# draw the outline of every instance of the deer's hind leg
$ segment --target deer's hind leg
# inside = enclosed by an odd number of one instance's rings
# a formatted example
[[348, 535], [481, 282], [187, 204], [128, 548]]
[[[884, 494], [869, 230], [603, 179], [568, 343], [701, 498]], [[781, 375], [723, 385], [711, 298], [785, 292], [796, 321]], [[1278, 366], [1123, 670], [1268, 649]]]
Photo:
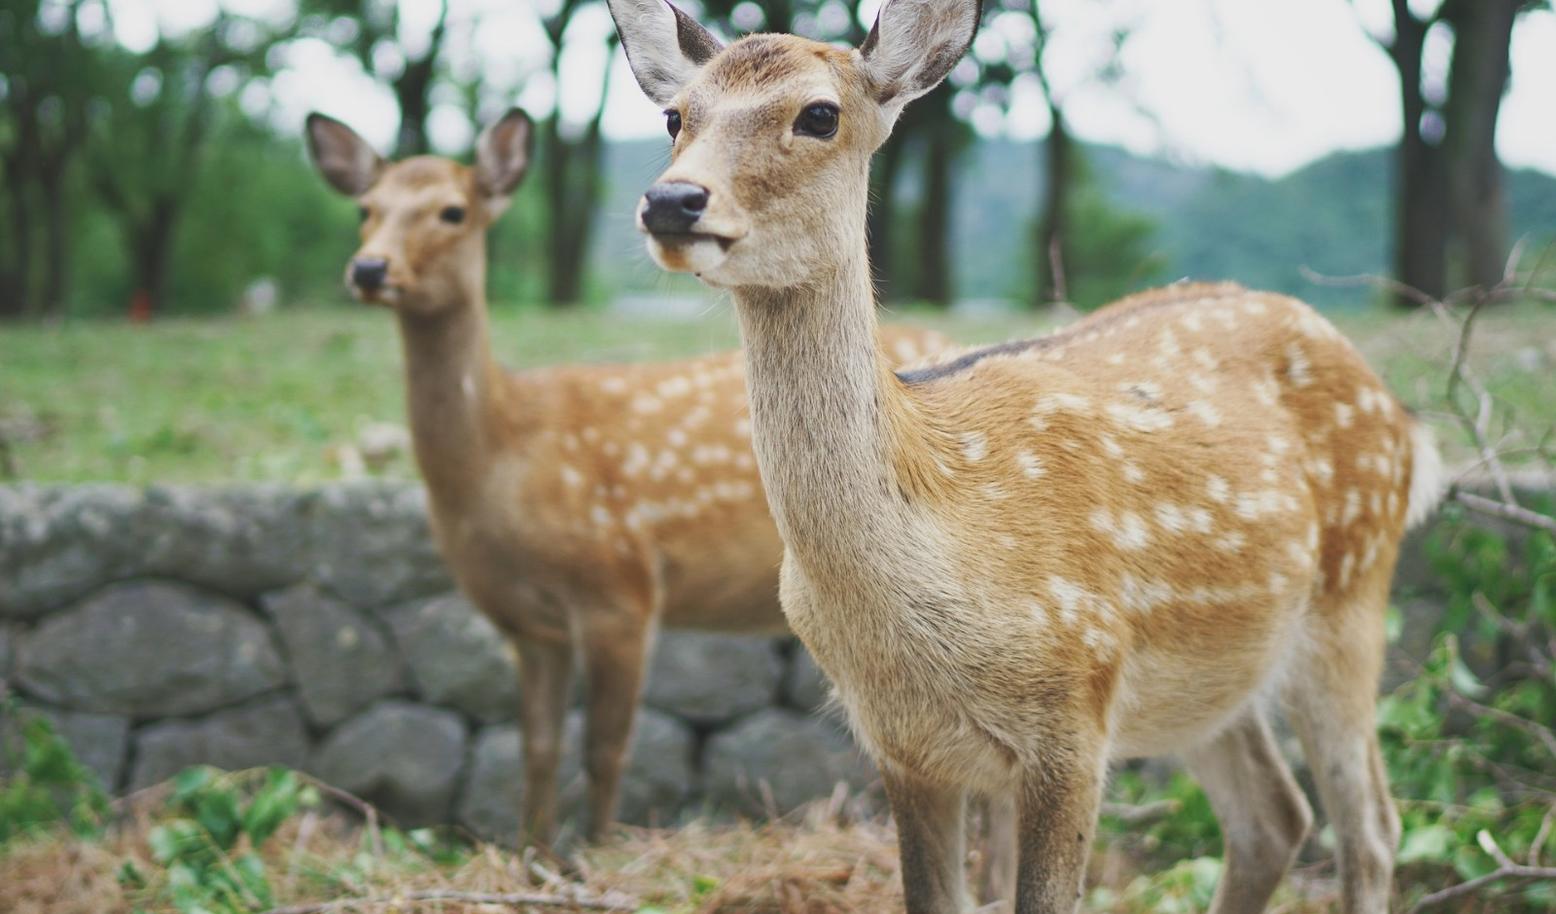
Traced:
[[1223, 832], [1225, 868], [1210, 908], [1210, 914], [1257, 914], [1262, 911], [1292, 862], [1312, 823], [1312, 811], [1278, 750], [1265, 718], [1257, 709], [1250, 709], [1244, 716], [1203, 745], [1186, 754], [1187, 766], [1206, 792]]
[[932, 783], [883, 764], [882, 777], [897, 828], [905, 903], [908, 914], [961, 914], [968, 906], [965, 873], [965, 793], [961, 788]]
[[1311, 642], [1287, 680], [1286, 699], [1292, 723], [1300, 738], [1325, 812], [1335, 830], [1343, 914], [1383, 914], [1388, 910], [1395, 852], [1400, 838], [1400, 823], [1390, 795], [1375, 729], [1376, 694], [1383, 658], [1388, 575], [1382, 575], [1350, 594], [1346, 603], [1318, 609], [1309, 634]]
[[650, 642], [651, 613], [618, 607], [580, 615], [582, 652], [587, 684], [585, 764], [589, 784], [587, 840], [599, 841], [615, 820], [623, 774], [626, 767]]

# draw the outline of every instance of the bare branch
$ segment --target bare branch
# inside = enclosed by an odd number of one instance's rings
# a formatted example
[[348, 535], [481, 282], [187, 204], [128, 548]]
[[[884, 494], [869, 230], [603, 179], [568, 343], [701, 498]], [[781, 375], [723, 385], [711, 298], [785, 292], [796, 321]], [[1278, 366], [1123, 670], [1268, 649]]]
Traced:
[[1552, 518], [1531, 510], [1461, 490], [1456, 489], [1450, 494], [1453, 499], [1473, 511], [1506, 520], [1546, 532], [1556, 536], [1556, 519]]
[[1489, 884], [1508, 879], [1556, 880], [1556, 867], [1537, 867], [1514, 864], [1510, 866], [1503, 866], [1488, 874], [1443, 889], [1426, 895], [1410, 909], [1409, 914], [1412, 914], [1461, 896], [1473, 893]]
[[1140, 805], [1113, 803], [1103, 803], [1101, 809], [1101, 816], [1114, 818], [1126, 824], [1143, 824], [1174, 815], [1181, 809], [1181, 803], [1174, 799], [1163, 799]]
[[402, 907], [406, 902], [421, 901], [449, 901], [469, 904], [498, 905], [516, 908], [531, 907], [548, 907], [570, 909], [631, 912], [637, 910], [641, 903], [623, 896], [612, 896], [598, 899], [566, 894], [504, 893], [482, 893], [445, 890], [422, 890], [405, 892], [390, 896], [370, 898], [351, 898], [315, 903], [307, 903], [271, 909], [264, 914], [322, 914], [326, 912], [365, 907]]

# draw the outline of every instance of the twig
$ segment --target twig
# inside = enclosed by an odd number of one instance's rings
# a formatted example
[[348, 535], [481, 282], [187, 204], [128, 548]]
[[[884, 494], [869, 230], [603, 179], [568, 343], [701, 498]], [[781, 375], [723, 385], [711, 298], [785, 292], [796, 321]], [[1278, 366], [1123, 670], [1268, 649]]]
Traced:
[[377, 808], [371, 803], [349, 792], [306, 774], [299, 772], [298, 776], [306, 782], [328, 796], [355, 809], [363, 817], [372, 847], [373, 854], [379, 857], [383, 856], [384, 850]]
[[1556, 535], [1556, 519], [1541, 514], [1514, 504], [1506, 503], [1455, 488], [1450, 494], [1453, 499], [1468, 508], [1477, 512], [1496, 517]]
[[1409, 910], [1411, 914], [1460, 896], [1472, 893], [1490, 883], [1506, 879], [1556, 880], [1556, 867], [1543, 867], [1518, 864], [1506, 855], [1485, 829], [1477, 833], [1477, 842], [1499, 865], [1497, 870], [1479, 877], [1451, 886], [1424, 896]]
[[1181, 808], [1181, 803], [1175, 799], [1163, 799], [1140, 805], [1116, 803], [1103, 803], [1100, 811], [1101, 815], [1117, 819], [1126, 824], [1142, 824], [1176, 814]]
[[1556, 803], [1548, 808], [1544, 816], [1530, 847], [1527, 862], [1529, 866], [1539, 866], [1541, 863], [1543, 847], [1550, 835], [1553, 823], [1556, 818]]
[[551, 907], [609, 911], [635, 911], [640, 906], [637, 901], [621, 897], [595, 899], [560, 895], [524, 893], [478, 893], [443, 890], [424, 890], [406, 892], [391, 896], [341, 899], [332, 901], [302, 904], [269, 909], [265, 914], [318, 914], [355, 907], [399, 905], [416, 901], [450, 901], [470, 904], [501, 905], [512, 907]]

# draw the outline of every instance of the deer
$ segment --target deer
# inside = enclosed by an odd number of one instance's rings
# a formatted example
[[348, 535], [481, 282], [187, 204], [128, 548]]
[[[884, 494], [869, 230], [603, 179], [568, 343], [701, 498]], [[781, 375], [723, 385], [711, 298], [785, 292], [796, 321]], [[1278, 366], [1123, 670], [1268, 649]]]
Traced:
[[[649, 647], [659, 626], [760, 634], [787, 633], [776, 595], [782, 546], [762, 495], [751, 448], [742, 359], [734, 351], [665, 364], [568, 365], [507, 372], [492, 355], [485, 289], [487, 230], [503, 212], [528, 165], [533, 122], [515, 107], [480, 133], [472, 167], [431, 155], [386, 162], [351, 127], [320, 113], [308, 116], [305, 135], [312, 160], [330, 188], [358, 202], [361, 244], [345, 268], [346, 285], [355, 298], [394, 313], [402, 345], [412, 450], [426, 487], [434, 541], [459, 587], [511, 644], [518, 659], [523, 776], [520, 844], [550, 846], [557, 836], [557, 774], [575, 661], [585, 684], [584, 770], [589, 785], [584, 838], [598, 841], [613, 823]], [[882, 342], [905, 361], [949, 346], [935, 330], [890, 327]]]
[[608, 0], [638, 86], [666, 114], [671, 160], [640, 200], [635, 214], [650, 256], [667, 271], [692, 273], [733, 300], [745, 354], [754, 450], [767, 499], [785, 547], [779, 595], [787, 621], [826, 674], [857, 738], [879, 767], [897, 830], [905, 905], [909, 914], [945, 914], [969, 907], [963, 811], [970, 795], [1006, 804], [1013, 874], [1003, 888], [1018, 914], [1073, 912], [1078, 905], [1109, 763], [1144, 756], [1179, 755], [1206, 791], [1225, 835], [1226, 865], [1210, 910], [1216, 914], [1262, 911], [1311, 827], [1313, 814], [1272, 737], [1271, 716], [1283, 710], [1293, 724], [1336, 836], [1342, 909], [1350, 914], [1385, 912], [1399, 827], [1373, 725], [1390, 581], [1404, 531], [1429, 515], [1445, 486], [1431, 431], [1410, 415], [1332, 324], [1299, 300], [1230, 284], [1184, 283], [1131, 295], [1052, 335], [967, 351], [900, 371], [880, 351], [865, 237], [869, 162], [907, 103], [936, 87], [969, 48], [981, 17], [978, 0], [887, 0], [863, 43], [851, 49], [784, 34], [752, 34], [725, 43], [666, 0]]

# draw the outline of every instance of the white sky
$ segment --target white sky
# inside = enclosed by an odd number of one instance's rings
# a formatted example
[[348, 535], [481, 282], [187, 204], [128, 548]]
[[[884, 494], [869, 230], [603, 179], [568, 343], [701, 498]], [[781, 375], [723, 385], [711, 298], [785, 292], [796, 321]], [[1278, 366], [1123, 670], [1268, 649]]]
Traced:
[[[1120, 144], [1134, 151], [1272, 174], [1284, 173], [1332, 151], [1390, 143], [1400, 133], [1396, 80], [1391, 64], [1362, 28], [1386, 35], [1391, 23], [1387, 0], [1048, 0], [1053, 79], [1075, 133], [1089, 141]], [[548, 9], [556, 0], [451, 0], [451, 64], [467, 73], [477, 68], [498, 88], [498, 104], [515, 100], [537, 115], [549, 112], [557, 94], [545, 72], [549, 47], [539, 29], [537, 7]], [[391, 94], [323, 42], [303, 42], [289, 49], [288, 66], [269, 87], [277, 118], [287, 129], [299, 129], [308, 110], [320, 110], [345, 120], [382, 147], [389, 145], [398, 119]], [[1511, 84], [1499, 124], [1498, 149], [1506, 164], [1556, 172], [1556, 13], [1538, 12], [1523, 16], [1513, 36]], [[117, 39], [131, 47], [147, 47], [159, 27], [176, 33], [209, 22], [218, 5], [242, 14], [285, 17], [290, 0], [109, 0]], [[582, 118], [599, 97], [610, 19], [601, 5], [580, 13], [564, 41], [561, 102], [565, 118]], [[611, 138], [663, 136], [662, 114], [640, 94], [622, 58], [612, 65], [605, 128]], [[1034, 84], [1015, 85], [1008, 117], [989, 106], [967, 106], [980, 133], [1029, 139], [1047, 132], [1047, 113]], [[986, 58], [1018, 50], [1031, 37], [1013, 15], [987, 26], [975, 49]], [[1116, 24], [1131, 24], [1120, 80], [1106, 86], [1091, 76]], [[457, 109], [435, 110], [431, 126], [435, 144], [455, 150], [468, 144], [471, 131]], [[436, 0], [401, 0], [403, 41], [424, 41], [436, 14]], [[1444, 32], [1431, 43], [1428, 59], [1442, 65], [1452, 42]], [[1435, 0], [1417, 0], [1412, 6], [1431, 7]]]

